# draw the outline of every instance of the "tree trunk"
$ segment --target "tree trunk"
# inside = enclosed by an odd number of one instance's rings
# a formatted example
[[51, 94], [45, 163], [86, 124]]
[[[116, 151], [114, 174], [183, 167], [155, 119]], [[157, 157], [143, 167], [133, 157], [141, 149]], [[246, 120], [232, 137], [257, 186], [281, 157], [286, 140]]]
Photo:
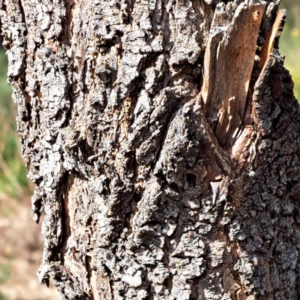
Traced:
[[36, 222], [43, 212], [44, 255], [39, 272], [40, 281], [46, 283], [53, 278], [61, 299], [239, 299], [300, 299], [300, 190], [299, 167], [300, 143], [300, 109], [293, 95], [293, 83], [278, 51], [278, 40], [285, 18], [285, 11], [278, 11], [278, 0], [244, 0], [172, 0], [1, 0], [1, 26], [9, 62], [8, 76], [13, 89], [13, 98], [18, 106], [17, 124], [22, 146], [22, 154], [27, 164], [30, 179], [37, 185], [31, 203]]

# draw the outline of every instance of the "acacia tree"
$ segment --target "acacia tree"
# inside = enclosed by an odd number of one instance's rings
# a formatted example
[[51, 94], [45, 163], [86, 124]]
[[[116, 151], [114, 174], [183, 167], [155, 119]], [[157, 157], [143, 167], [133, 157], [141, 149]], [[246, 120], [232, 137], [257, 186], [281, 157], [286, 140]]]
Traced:
[[299, 283], [300, 219], [299, 139], [300, 119], [299, 107], [293, 95], [293, 83], [278, 51], [278, 40], [285, 18], [285, 11], [278, 11], [278, 0], [155, 0], [1, 0], [1, 30], [9, 61], [8, 77], [13, 89], [13, 98], [18, 107], [17, 124], [29, 177], [36, 185], [31, 205], [36, 222], [44, 212], [42, 232], [45, 239], [43, 260], [39, 272], [39, 280], [47, 284], [52, 276], [61, 299], [297, 299], [300, 295]]

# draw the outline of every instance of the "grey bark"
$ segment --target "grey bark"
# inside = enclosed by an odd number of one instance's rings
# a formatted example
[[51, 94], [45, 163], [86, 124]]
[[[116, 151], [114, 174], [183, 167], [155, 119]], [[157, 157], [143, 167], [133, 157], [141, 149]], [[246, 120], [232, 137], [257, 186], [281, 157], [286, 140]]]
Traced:
[[31, 205], [36, 222], [43, 213], [44, 254], [39, 273], [39, 280], [47, 284], [52, 277], [57, 287], [60, 299], [274, 299], [296, 299], [300, 297], [299, 265], [300, 242], [300, 208], [299, 149], [300, 110], [293, 93], [293, 83], [277, 49], [279, 36], [286, 14], [278, 11], [277, 1], [141, 0], [41, 0], [1, 0], [1, 30], [9, 61], [8, 77], [13, 89], [13, 98], [18, 106], [17, 124], [22, 146], [22, 155], [28, 167], [29, 177], [36, 185]]

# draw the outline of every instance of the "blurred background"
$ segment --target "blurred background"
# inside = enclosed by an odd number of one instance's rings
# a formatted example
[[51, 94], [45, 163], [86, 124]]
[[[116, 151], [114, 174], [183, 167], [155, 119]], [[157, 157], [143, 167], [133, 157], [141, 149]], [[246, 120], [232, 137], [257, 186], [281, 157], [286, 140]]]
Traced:
[[294, 90], [295, 97], [300, 101], [300, 0], [281, 0], [281, 8], [287, 9], [287, 19], [280, 41], [280, 52], [286, 56], [285, 62], [285, 66], [290, 72], [292, 76], [295, 85]]
[[[27, 180], [25, 167], [20, 155], [20, 147], [15, 125], [16, 111], [15, 105], [11, 100], [11, 88], [6, 82], [7, 62], [4, 50], [1, 47], [0, 52], [0, 300], [49, 300], [56, 299], [56, 293], [53, 288], [48, 289], [38, 283], [36, 275], [42, 256], [42, 238], [40, 232], [40, 227], [35, 224], [32, 220], [30, 205], [30, 197], [34, 187]], [[286, 56], [285, 65], [292, 75], [295, 85], [294, 93], [297, 99], [300, 100], [300, 1], [290, 0], [282, 0], [281, 8], [287, 8], [288, 12], [287, 21], [280, 42], [280, 50], [282, 54]]]

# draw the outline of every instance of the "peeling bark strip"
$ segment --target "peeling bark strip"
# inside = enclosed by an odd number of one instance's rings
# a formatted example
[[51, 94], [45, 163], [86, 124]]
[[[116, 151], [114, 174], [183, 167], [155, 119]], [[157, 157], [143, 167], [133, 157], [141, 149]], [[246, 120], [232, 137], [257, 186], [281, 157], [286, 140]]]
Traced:
[[1, 30], [9, 61], [8, 76], [13, 88], [13, 99], [18, 105], [17, 120], [23, 155], [29, 171], [29, 178], [37, 185], [31, 204], [35, 220], [43, 213], [44, 256], [39, 272], [40, 281], [48, 284], [51, 277], [59, 290], [59, 299], [164, 299], [168, 300], [220, 299], [249, 300], [258, 299], [295, 300], [300, 297], [300, 226], [300, 183], [299, 174], [300, 138], [300, 109], [293, 95], [293, 84], [289, 74], [283, 67], [283, 59], [278, 52], [276, 39], [282, 28], [285, 13], [278, 11], [278, 1], [221, 1], [157, 0], [153, 1], [55, 0], [0, 0]]

